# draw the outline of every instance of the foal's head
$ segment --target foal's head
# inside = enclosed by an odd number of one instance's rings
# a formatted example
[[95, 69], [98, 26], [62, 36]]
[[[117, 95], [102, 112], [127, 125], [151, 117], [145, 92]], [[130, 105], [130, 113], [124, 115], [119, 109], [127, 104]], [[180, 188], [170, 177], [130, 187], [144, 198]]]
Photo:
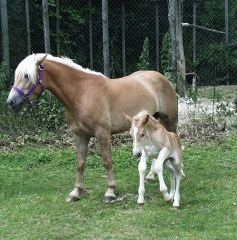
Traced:
[[143, 147], [146, 145], [147, 133], [145, 128], [146, 124], [149, 120], [150, 115], [149, 114], [147, 111], [143, 111], [132, 117], [128, 116], [130, 115], [124, 114], [124, 115], [127, 120], [131, 123], [130, 134], [132, 136], [133, 140], [133, 155], [137, 157], [139, 157], [141, 156]]
[[34, 99], [34, 98], [42, 93], [43, 89], [42, 81], [43, 79], [43, 66], [42, 64], [45, 59], [47, 55], [48, 54], [32, 54], [25, 58], [18, 66], [15, 71], [15, 74], [14, 85], [11, 90], [8, 97], [7, 102], [11, 107], [13, 110], [17, 111], [17, 112], [21, 110], [23, 105], [26, 101]]

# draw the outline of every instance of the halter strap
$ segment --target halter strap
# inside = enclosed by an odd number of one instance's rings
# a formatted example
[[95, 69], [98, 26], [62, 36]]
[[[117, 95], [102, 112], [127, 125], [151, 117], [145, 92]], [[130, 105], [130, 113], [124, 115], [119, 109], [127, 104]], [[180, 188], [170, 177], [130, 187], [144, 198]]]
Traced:
[[21, 95], [24, 96], [24, 101], [26, 101], [30, 99], [28, 98], [33, 92], [38, 85], [42, 86], [41, 87], [41, 94], [45, 89], [46, 88], [42, 85], [43, 77], [44, 66], [41, 63], [39, 66], [39, 73], [36, 83], [34, 83], [27, 93], [24, 93], [23, 90], [22, 90], [15, 86], [13, 86], [13, 89]]

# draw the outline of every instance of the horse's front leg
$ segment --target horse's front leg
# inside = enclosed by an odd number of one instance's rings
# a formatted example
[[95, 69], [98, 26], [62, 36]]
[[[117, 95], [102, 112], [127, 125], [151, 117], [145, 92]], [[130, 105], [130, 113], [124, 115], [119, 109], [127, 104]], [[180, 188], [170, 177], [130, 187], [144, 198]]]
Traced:
[[107, 172], [108, 184], [108, 188], [106, 192], [104, 197], [104, 201], [105, 203], [109, 203], [113, 200], [116, 199], [116, 196], [114, 192], [116, 185], [113, 175], [112, 168], [112, 160], [111, 141], [111, 136], [110, 131], [102, 128], [103, 129], [97, 129], [96, 134], [97, 139], [101, 149], [101, 153], [106, 171]]
[[69, 202], [74, 202], [79, 200], [80, 199], [80, 195], [82, 192], [84, 188], [84, 173], [86, 157], [88, 147], [88, 143], [90, 138], [87, 136], [83, 135], [81, 136], [75, 136], [75, 140], [77, 152], [77, 175], [76, 182], [75, 186], [73, 190], [69, 195], [66, 201]]
[[146, 169], [146, 164], [148, 157], [146, 153], [144, 152], [146, 151], [142, 151], [142, 155], [140, 159], [140, 161], [138, 166], [140, 181], [139, 180], [138, 196], [139, 194], [137, 202], [139, 205], [143, 205], [145, 201], [144, 199], [145, 189], [144, 181], [145, 177]]

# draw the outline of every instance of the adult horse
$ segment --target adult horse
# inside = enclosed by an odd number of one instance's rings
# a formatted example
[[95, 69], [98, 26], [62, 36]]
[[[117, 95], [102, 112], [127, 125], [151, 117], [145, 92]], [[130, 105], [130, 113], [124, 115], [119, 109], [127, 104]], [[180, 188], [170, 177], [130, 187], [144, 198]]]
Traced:
[[22, 60], [16, 69], [14, 84], [8, 96], [7, 102], [16, 112], [20, 111], [25, 102], [33, 99], [41, 94], [45, 88], [52, 92], [63, 104], [65, 108], [67, 121], [75, 137], [78, 155], [78, 163], [76, 184], [73, 190], [69, 195], [67, 199], [68, 202], [79, 200], [82, 191], [84, 187], [84, 172], [88, 143], [91, 137], [96, 137], [100, 146], [102, 156], [108, 179], [108, 190], [106, 191], [104, 201], [107, 203], [116, 198], [114, 191], [115, 187], [115, 182], [112, 170], [111, 134], [116, 133], [123, 132], [129, 129], [129, 124], [123, 116], [123, 112], [129, 113], [132, 117], [140, 111], [145, 110], [154, 116], [159, 115], [163, 122], [166, 128], [170, 131], [176, 132], [177, 110], [177, 106], [176, 93], [170, 82], [160, 73], [153, 71], [139, 71], [125, 77], [111, 80], [102, 74], [83, 68], [67, 58], [54, 57], [50, 55], [42, 54], [32, 54]]

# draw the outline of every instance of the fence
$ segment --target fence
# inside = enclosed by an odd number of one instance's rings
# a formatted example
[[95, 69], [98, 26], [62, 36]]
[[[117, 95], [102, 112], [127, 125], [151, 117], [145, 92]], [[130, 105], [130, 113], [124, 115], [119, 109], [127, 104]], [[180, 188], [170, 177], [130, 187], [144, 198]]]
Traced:
[[[75, 60], [80, 65], [102, 72], [104, 71], [102, 17], [102, 1], [96, 0], [63, 1], [57, 0], [41, 1], [16, 0], [7, 2], [7, 7], [9, 43], [10, 79], [3, 79], [3, 70], [1, 70], [1, 88], [8, 90], [13, 80], [13, 71], [21, 60], [31, 52], [45, 52], [43, 13], [42, 2], [48, 2], [48, 13], [50, 40], [50, 50], [52, 55], [64, 55]], [[109, 57], [109, 71], [111, 77], [120, 77], [131, 73], [144, 66], [148, 69], [158, 70], [165, 74], [169, 77], [172, 70], [168, 12], [168, 1], [156, 0], [130, 0], [124, 1], [108, 0]], [[193, 76], [197, 76], [197, 85], [215, 85], [228, 83], [237, 84], [237, 51], [230, 52], [227, 47], [230, 43], [237, 42], [237, 4], [235, 0], [200, 1], [186, 0], [182, 4], [183, 40], [187, 74], [187, 82], [193, 81]], [[1, 46], [4, 50], [4, 42], [5, 32], [3, 24], [3, 10], [2, 15], [1, 28], [2, 32], [1, 39]]]

